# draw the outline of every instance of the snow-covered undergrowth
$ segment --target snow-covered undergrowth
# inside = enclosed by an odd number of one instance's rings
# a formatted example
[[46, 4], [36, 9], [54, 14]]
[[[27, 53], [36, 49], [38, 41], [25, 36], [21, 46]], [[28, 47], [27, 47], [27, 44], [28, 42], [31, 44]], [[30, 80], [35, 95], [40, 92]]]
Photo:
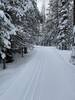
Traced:
[[57, 51], [61, 59], [65, 60], [65, 62], [70, 63], [71, 57], [71, 50], [59, 50]]
[[4, 65], [0, 64], [0, 95], [2, 95], [8, 88], [11, 83], [12, 85], [12, 81], [15, 77], [15, 75], [17, 79], [17, 75], [21, 72], [22, 69], [23, 71], [23, 68], [27, 67], [25, 66], [35, 54], [36, 51], [35, 50], [31, 51], [29, 48], [29, 53], [24, 55], [24, 57], [20, 57], [22, 56], [19, 54], [14, 55], [14, 59], [15, 59], [13, 63], [10, 63], [6, 64], [6, 69], [4, 70], [3, 71], [2, 66]]
[[72, 63], [72, 57], [71, 59], [72, 51], [73, 50], [56, 50], [57, 53], [61, 60], [63, 60], [65, 64], [69, 65], [68, 66], [71, 70], [71, 71], [75, 73], [75, 64]]

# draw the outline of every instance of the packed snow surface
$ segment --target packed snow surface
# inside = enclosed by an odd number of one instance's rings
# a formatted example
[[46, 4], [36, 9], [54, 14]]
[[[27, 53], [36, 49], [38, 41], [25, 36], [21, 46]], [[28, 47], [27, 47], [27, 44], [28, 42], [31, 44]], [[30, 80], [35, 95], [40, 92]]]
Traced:
[[[20, 64], [19, 66], [16, 62], [16, 65], [15, 68], [6, 69], [5, 71], [1, 71], [0, 74], [0, 100], [75, 100], [75, 70], [74, 66], [69, 63], [70, 56], [70, 52], [68, 51], [62, 51], [55, 49], [57, 48], [51, 47], [35, 47], [27, 62], [26, 61], [25, 62], [26, 58], [23, 58], [23, 65], [20, 61], [22, 62], [22, 60], [19, 61]], [[12, 68], [13, 67], [15, 64], [12, 64]]]

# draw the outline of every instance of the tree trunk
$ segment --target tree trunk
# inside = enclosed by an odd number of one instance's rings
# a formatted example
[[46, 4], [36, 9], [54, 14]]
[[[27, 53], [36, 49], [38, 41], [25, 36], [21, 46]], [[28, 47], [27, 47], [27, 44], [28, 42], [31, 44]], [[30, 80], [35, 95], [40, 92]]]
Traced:
[[74, 4], [73, 13], [73, 22], [75, 26], [75, 0], [74, 0]]
[[3, 69], [6, 69], [6, 62], [4, 58], [3, 61]]
[[22, 53], [22, 58], [24, 55], [24, 51], [22, 47], [21, 51]]
[[71, 58], [72, 64], [75, 64], [75, 0], [72, 1], [74, 1], [73, 10], [73, 37], [74, 35], [73, 39], [72, 52]]
[[24, 53], [27, 54], [27, 47], [24, 47]]
[[74, 0], [74, 4], [73, 11], [73, 31], [74, 37], [73, 44], [74, 42], [73, 46], [75, 46], [75, 0]]

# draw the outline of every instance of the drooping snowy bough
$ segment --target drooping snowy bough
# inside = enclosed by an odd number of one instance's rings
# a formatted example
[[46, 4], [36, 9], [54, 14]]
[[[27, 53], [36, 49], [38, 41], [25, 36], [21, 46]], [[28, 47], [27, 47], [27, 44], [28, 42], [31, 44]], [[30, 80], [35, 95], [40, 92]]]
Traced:
[[[14, 36], [16, 32], [16, 28], [6, 16], [4, 12], [1, 10], [0, 11], [0, 34], [1, 38], [0, 36], [2, 42], [4, 43], [0, 44], [5, 47], [8, 48], [10, 48], [11, 43], [10, 42], [10, 35], [14, 34]], [[2, 44], [3, 44], [4, 45], [2, 45]]]
[[[39, 28], [38, 28], [40, 20], [40, 16], [39, 12], [37, 8], [37, 5], [35, 0], [0, 0], [0, 25], [1, 23], [0, 28], [0, 48], [4, 48], [2, 47], [10, 49], [12, 48], [13, 52], [15, 50], [22, 50], [20, 51], [21, 53], [24, 49], [24, 47], [26, 51], [25, 52], [27, 51], [26, 48], [31, 46], [37, 42], [37, 37], [39, 32]], [[9, 60], [9, 57], [8, 58]]]
[[[13, 33], [14, 36], [16, 33], [16, 27], [11, 23], [11, 19], [9, 18], [11, 18], [9, 14], [9, 17], [7, 17], [5, 12], [1, 9], [0, 10], [0, 57], [1, 55], [0, 61], [2, 57], [3, 63], [3, 69], [7, 68], [6, 67], [6, 63], [5, 65], [6, 61], [7, 54], [6, 51], [7, 49], [11, 49], [11, 46], [10, 37]], [[1, 5], [0, 4], [0, 6], [1, 6]]]

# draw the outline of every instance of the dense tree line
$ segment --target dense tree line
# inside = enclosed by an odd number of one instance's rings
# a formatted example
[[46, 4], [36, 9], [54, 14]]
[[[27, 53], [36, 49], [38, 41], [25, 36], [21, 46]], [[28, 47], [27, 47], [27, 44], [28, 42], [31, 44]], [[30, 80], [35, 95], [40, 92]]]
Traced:
[[49, 4], [47, 18], [45, 25], [46, 23], [46, 37], [44, 37], [45, 41], [45, 45], [54, 45], [61, 49], [70, 49], [71, 46], [73, 41], [73, 31], [72, 33], [73, 27], [73, 17], [72, 19], [73, 13], [73, 0], [49, 0]]
[[3, 52], [6, 52], [7, 49], [20, 49], [25, 48], [25, 51], [27, 47], [31, 45], [36, 43], [37, 42], [36, 39], [37, 35], [38, 37], [39, 31], [40, 15], [38, 10], [36, 1], [34, 0], [0, 0], [0, 54], [2, 55]]

